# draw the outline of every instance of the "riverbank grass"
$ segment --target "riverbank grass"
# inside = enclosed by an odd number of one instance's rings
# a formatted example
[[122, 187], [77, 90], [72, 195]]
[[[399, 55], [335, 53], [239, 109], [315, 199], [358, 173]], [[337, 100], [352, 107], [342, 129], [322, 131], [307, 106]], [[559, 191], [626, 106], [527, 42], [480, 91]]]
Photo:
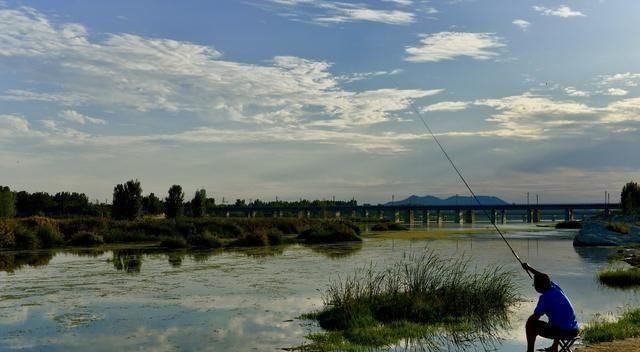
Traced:
[[591, 344], [594, 343], [609, 342], [617, 340], [640, 337], [640, 309], [627, 310], [617, 321], [607, 321], [601, 318], [591, 321], [581, 334], [584, 341]]
[[598, 273], [598, 279], [601, 284], [612, 287], [624, 288], [628, 288], [640, 286], [640, 268], [619, 268], [617, 269], [609, 269], [602, 271]]
[[316, 320], [326, 332], [307, 336], [312, 343], [306, 347], [312, 350], [333, 350], [339, 345], [339, 349], [352, 350], [390, 346], [403, 339], [421, 339], [439, 329], [451, 331], [474, 333], [481, 332], [489, 334], [506, 321], [507, 309], [519, 300], [512, 272], [496, 267], [480, 272], [469, 271], [467, 259], [443, 259], [431, 253], [420, 256], [408, 256], [385, 270], [377, 271], [372, 267], [359, 270], [342, 280], [331, 283], [323, 298], [324, 306], [322, 310], [305, 315], [306, 319]]

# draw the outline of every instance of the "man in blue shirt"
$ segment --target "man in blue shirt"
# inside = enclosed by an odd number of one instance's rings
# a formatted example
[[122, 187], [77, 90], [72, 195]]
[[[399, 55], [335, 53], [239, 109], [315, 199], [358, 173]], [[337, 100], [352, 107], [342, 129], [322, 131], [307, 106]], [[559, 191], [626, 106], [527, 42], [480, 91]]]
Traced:
[[[527, 347], [527, 352], [533, 352], [535, 347], [535, 342], [537, 335], [554, 340], [553, 345], [546, 350], [553, 352], [558, 352], [558, 343], [559, 338], [570, 338], [578, 335], [579, 329], [574, 310], [569, 300], [562, 289], [555, 283], [550, 280], [549, 276], [534, 269], [525, 262], [521, 265], [526, 271], [531, 272], [534, 276], [534, 287], [537, 292], [541, 294], [534, 312], [527, 321], [526, 325]], [[541, 315], [547, 315], [548, 322], [540, 321]]]

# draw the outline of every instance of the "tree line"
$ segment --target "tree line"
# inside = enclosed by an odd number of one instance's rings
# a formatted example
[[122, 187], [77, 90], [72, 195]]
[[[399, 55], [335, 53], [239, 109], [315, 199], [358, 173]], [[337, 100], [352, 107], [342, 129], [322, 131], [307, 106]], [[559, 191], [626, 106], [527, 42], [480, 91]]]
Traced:
[[[214, 213], [217, 208], [228, 206], [223, 200], [222, 204], [216, 204], [215, 199], [207, 197], [206, 189], [198, 189], [190, 200], [185, 200], [185, 195], [180, 185], [172, 185], [169, 189], [166, 197], [162, 199], [153, 193], [144, 196], [141, 184], [136, 178], [121, 184], [116, 185], [113, 190], [113, 196], [111, 204], [90, 201], [86, 194], [74, 192], [59, 192], [53, 195], [46, 192], [39, 192], [13, 191], [8, 187], [0, 185], [0, 218], [25, 217], [37, 215], [53, 217], [80, 216], [109, 216], [115, 219], [124, 220], [131, 220], [139, 218], [145, 215], [156, 216], [163, 214], [167, 218], [175, 218], [184, 216], [201, 217]], [[271, 207], [338, 206], [342, 205], [349, 206], [356, 206], [358, 201], [315, 200], [311, 201], [304, 199], [297, 201], [263, 201], [258, 199], [247, 201], [243, 199], [236, 199], [233, 205], [238, 206]]]

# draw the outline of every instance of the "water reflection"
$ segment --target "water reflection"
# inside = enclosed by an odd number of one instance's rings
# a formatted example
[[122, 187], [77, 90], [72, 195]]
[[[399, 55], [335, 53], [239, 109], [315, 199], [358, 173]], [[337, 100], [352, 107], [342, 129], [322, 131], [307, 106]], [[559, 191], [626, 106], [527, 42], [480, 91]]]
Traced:
[[143, 250], [135, 250], [114, 250], [112, 257], [112, 262], [115, 269], [119, 271], [123, 271], [132, 274], [139, 273], [141, 269], [142, 265]]
[[31, 267], [47, 266], [54, 256], [53, 252], [45, 251], [34, 251], [32, 252], [0, 252], [0, 272], [14, 273], [15, 271], [27, 266]]

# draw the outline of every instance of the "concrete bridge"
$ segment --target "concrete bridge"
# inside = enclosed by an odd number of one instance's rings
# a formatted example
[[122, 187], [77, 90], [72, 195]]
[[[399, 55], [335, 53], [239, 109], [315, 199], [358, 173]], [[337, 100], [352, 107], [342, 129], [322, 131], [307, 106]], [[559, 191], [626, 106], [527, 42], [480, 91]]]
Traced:
[[422, 223], [424, 224], [450, 222], [463, 224], [484, 221], [504, 224], [508, 222], [517, 222], [536, 223], [542, 221], [544, 216], [549, 221], [564, 220], [575, 220], [579, 214], [583, 216], [599, 213], [610, 214], [610, 212], [621, 208], [620, 204], [602, 203], [561, 203], [557, 204], [541, 204], [473, 205], [361, 205], [355, 206], [349, 205], [319, 206], [315, 205], [303, 206], [240, 206], [232, 205], [215, 208], [215, 215], [229, 217], [233, 216], [254, 217], [287, 217], [310, 218], [336, 218], [368, 220], [383, 219], [410, 224]]

